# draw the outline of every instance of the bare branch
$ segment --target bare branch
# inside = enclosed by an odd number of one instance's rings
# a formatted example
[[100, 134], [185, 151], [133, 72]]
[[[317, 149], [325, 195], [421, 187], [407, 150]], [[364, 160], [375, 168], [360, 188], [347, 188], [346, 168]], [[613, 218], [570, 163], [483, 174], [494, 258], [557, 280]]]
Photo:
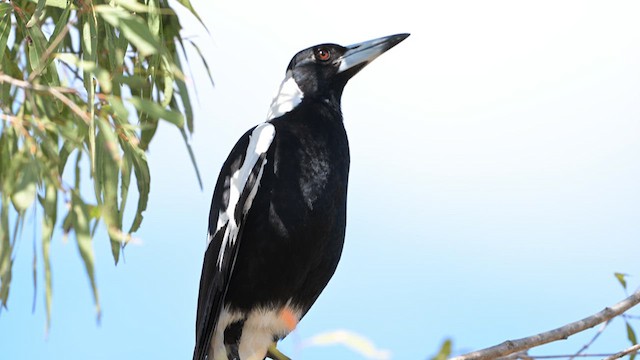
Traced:
[[640, 349], [640, 344], [636, 344], [636, 345], [630, 347], [620, 352], [606, 358], [603, 360], [612, 360], [622, 358], [622, 357], [633, 353], [637, 353]]
[[620, 315], [632, 307], [640, 303], [640, 290], [638, 290], [630, 296], [616, 304], [601, 311], [593, 315], [552, 330], [516, 340], [509, 340], [494, 346], [452, 358], [450, 360], [475, 360], [494, 359], [502, 357], [548, 343], [566, 339], [570, 336], [588, 329], [600, 324]]

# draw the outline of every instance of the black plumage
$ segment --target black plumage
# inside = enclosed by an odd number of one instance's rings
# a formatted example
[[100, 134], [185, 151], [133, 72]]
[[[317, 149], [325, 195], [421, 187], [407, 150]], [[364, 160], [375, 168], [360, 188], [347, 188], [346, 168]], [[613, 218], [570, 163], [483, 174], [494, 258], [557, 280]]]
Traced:
[[341, 95], [347, 81], [373, 59], [406, 38], [409, 34], [399, 34], [344, 47], [333, 44], [324, 44], [305, 49], [294, 56], [287, 69], [286, 77], [271, 107], [267, 121], [251, 129], [240, 138], [223, 165], [215, 188], [210, 212], [209, 239], [202, 271], [196, 323], [196, 343], [193, 360], [219, 360], [223, 359], [262, 360], [270, 344], [286, 336], [311, 307], [334, 273], [341, 255], [345, 235], [347, 190], [349, 167], [349, 148], [340, 107]]

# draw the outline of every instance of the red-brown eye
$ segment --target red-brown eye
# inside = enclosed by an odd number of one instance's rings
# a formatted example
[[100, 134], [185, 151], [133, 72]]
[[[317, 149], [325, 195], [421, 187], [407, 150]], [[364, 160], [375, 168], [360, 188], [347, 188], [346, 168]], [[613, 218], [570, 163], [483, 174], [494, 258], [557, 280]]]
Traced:
[[328, 49], [324, 48], [321, 48], [316, 51], [316, 58], [321, 61], [328, 61], [331, 57], [331, 53]]

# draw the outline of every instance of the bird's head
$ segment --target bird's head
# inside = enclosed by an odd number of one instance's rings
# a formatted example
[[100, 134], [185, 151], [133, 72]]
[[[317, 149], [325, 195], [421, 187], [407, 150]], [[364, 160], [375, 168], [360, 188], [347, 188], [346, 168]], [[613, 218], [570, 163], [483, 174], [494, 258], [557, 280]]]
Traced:
[[342, 92], [347, 82], [364, 67], [376, 58], [408, 37], [410, 34], [396, 34], [359, 43], [344, 47], [336, 44], [321, 44], [302, 50], [295, 55], [290, 62], [285, 77], [278, 94], [274, 99], [269, 114], [269, 119], [279, 116], [291, 110], [301, 102], [303, 98], [335, 101], [339, 103]]

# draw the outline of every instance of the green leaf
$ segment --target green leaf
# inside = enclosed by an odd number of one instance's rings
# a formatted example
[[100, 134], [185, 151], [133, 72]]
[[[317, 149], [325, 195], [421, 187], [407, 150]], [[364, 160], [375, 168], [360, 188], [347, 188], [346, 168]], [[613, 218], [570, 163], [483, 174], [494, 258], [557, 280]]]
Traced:
[[117, 136], [108, 120], [102, 117], [97, 118], [97, 122], [100, 133], [104, 140], [104, 148], [107, 152], [113, 161], [119, 163], [121, 157], [119, 147]]
[[107, 5], [99, 5], [95, 7], [96, 12], [107, 22], [120, 30], [123, 35], [135, 46], [140, 53], [141, 57], [145, 57], [157, 53], [161, 47], [160, 42], [153, 35], [145, 22], [138, 16], [132, 14], [121, 8], [112, 7]]
[[96, 159], [95, 150], [96, 146], [95, 115], [95, 97], [96, 91], [93, 79], [93, 74], [88, 68], [96, 67], [97, 61], [97, 47], [98, 43], [97, 24], [97, 20], [92, 3], [88, 3], [87, 7], [89, 11], [84, 12], [81, 18], [82, 24], [81, 41], [83, 57], [83, 63], [88, 65], [83, 67], [83, 83], [88, 96], [87, 105], [89, 109], [89, 120], [88, 143], [92, 176], [95, 176], [96, 166]]
[[188, 39], [187, 41], [192, 45], [197, 52], [204, 66], [207, 73], [207, 75], [212, 86], [215, 86], [212, 75], [211, 76], [211, 71], [205, 56], [203, 56], [203, 54], [198, 46], [192, 40]]
[[134, 220], [128, 233], [132, 233], [138, 230], [143, 218], [142, 213], [146, 210], [150, 189], [150, 173], [145, 153], [141, 149], [137, 148], [132, 154], [132, 160], [134, 171], [136, 177], [139, 196], [138, 203]]
[[[50, 6], [59, 8], [64, 9], [67, 7], [68, 1], [69, 0], [46, 0], [46, 6]], [[76, 6], [72, 4], [72, 6], [71, 4], [72, 9], [76, 9]], [[37, 1], [35, 0], [28, 0], [35, 3]]]
[[86, 270], [90, 283], [96, 307], [96, 313], [99, 320], [101, 314], [99, 298], [95, 274], [95, 260], [90, 231], [90, 215], [89, 207], [80, 196], [77, 189], [71, 190], [72, 200], [70, 213], [71, 215], [71, 223], [75, 231], [78, 248]]
[[184, 117], [180, 112], [172, 110], [168, 110], [152, 100], [137, 97], [133, 97], [128, 100], [136, 107], [138, 111], [147, 113], [151, 117], [155, 119], [163, 119], [175, 125], [181, 129], [184, 125]]
[[[6, 49], [7, 45], [8, 38], [11, 31], [11, 16], [0, 16], [0, 55], [2, 55]], [[0, 62], [0, 70], [3, 70], [2, 62]], [[1, 5], [5, 3], [0, 3]]]
[[196, 173], [197, 179], [201, 190], [203, 189], [203, 185], [201, 177], [192, 148], [190, 144], [189, 143], [186, 132], [184, 128], [180, 128], [180, 131], [184, 142], [188, 152], [193, 166]]
[[163, 94], [162, 101], [161, 105], [164, 107], [168, 106], [171, 102], [173, 98], [174, 89], [173, 84], [175, 79], [174, 74], [171, 70], [172, 66], [167, 56], [163, 56], [160, 66], [161, 70], [162, 79], [161, 83], [163, 83]]
[[39, 19], [42, 15], [42, 12], [44, 8], [46, 1], [44, 0], [38, 0], [38, 2], [36, 8], [29, 21], [27, 22], [26, 27], [28, 28], [33, 27], [33, 26], [38, 24]]
[[444, 360], [448, 359], [451, 353], [452, 349], [452, 342], [449, 338], [443, 342], [439, 351], [436, 355], [431, 358], [431, 360]]
[[2, 201], [0, 205], [0, 303], [6, 308], [12, 274], [12, 266], [13, 262], [11, 258], [11, 254], [13, 250], [13, 247], [10, 241], [9, 226], [9, 200], [6, 193], [2, 191]]
[[51, 322], [52, 288], [52, 279], [50, 253], [50, 246], [57, 218], [57, 188], [50, 182], [46, 184], [44, 197], [40, 199], [42, 207], [44, 211], [42, 221], [42, 245], [45, 281], [45, 301], [47, 321], [47, 330], [50, 326]]
[[14, 206], [19, 213], [24, 213], [31, 205], [35, 199], [36, 193], [36, 184], [38, 180], [38, 175], [36, 169], [36, 165], [31, 161], [23, 163], [17, 174], [17, 179], [14, 185], [15, 186], [11, 194], [11, 199]]
[[[28, 50], [29, 60], [31, 68], [36, 75], [38, 75], [43, 71], [47, 64], [46, 60], [43, 56], [45, 53], [47, 46], [47, 40], [39, 27], [35, 26], [30, 27], [26, 27], [26, 31], [30, 37], [30, 41], [28, 41]], [[33, 73], [31, 76], [34, 77]]]
[[[67, 26], [71, 9], [71, 5], [69, 2], [69, 5], [65, 7], [62, 13], [59, 17], [57, 21], [53, 32], [49, 39], [48, 46], [49, 48], [57, 38], [65, 27]], [[53, 53], [57, 53], [63, 43], [62, 40], [52, 51]]]
[[615, 272], [614, 275], [618, 281], [626, 291], [627, 288], [627, 283], [625, 277], [629, 275], [627, 274]]
[[191, 4], [192, 3], [188, 0], [176, 0], [183, 6], [191, 12], [198, 20], [203, 26], [208, 33], [209, 31], [197, 12], [195, 10]]
[[161, 35], [162, 22], [160, 14], [158, 10], [159, 7], [158, 0], [148, 0], [148, 6], [149, 12], [147, 15], [147, 22], [149, 29], [154, 36], [157, 37]]
[[[111, 243], [112, 253], [115, 263], [119, 261], [119, 251], [123, 241], [122, 235], [118, 221], [117, 193], [118, 185], [119, 163], [119, 153], [118, 159], [114, 159], [108, 148], [110, 146], [116, 146], [117, 141], [108, 123], [100, 127], [100, 132], [98, 133], [97, 146], [100, 148], [97, 155], [101, 170], [98, 176], [93, 180], [100, 183], [100, 188], [102, 189], [101, 214], [107, 228]], [[107, 121], [101, 118], [99, 124], [107, 123]], [[110, 143], [115, 141], [115, 145]]]
[[2, 17], [8, 14], [13, 11], [13, 5], [12, 7], [11, 3], [7, 3], [3, 2], [4, 3], [0, 3], [0, 17]]
[[123, 225], [123, 219], [125, 208], [127, 201], [129, 188], [131, 180], [132, 169], [132, 165], [131, 156], [129, 151], [125, 151], [122, 161], [120, 172], [121, 176], [120, 183], [120, 203], [118, 224], [121, 229]]
[[636, 345], [637, 343], [637, 338], [634, 330], [628, 322], [627, 321], [626, 325], [628, 340], [633, 344], [631, 345]]
[[[631, 326], [626, 320], [625, 322], [626, 324], [627, 336], [632, 345], [636, 345], [638, 342], [637, 343], [637, 338], [634, 330]], [[630, 354], [630, 360], [634, 360], [637, 354], [638, 353], [632, 353], [634, 354]]]

